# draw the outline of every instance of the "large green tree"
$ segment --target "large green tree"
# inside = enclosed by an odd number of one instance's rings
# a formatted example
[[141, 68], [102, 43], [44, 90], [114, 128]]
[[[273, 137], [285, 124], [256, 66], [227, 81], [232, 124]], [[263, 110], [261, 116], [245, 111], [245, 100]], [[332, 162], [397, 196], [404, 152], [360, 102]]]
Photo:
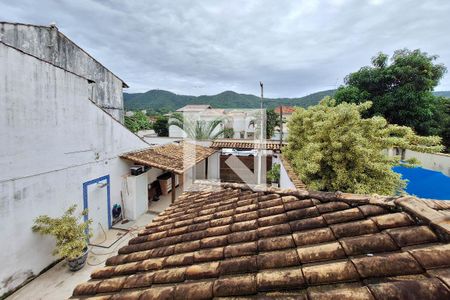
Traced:
[[383, 151], [388, 148], [399, 147], [424, 152], [434, 152], [442, 150], [440, 143], [440, 137], [434, 136], [425, 137], [416, 135], [410, 127], [389, 124], [383, 117], [377, 116], [365, 118], [360, 115], [371, 108], [372, 102], [357, 104], [344, 103], [337, 105], [335, 100], [327, 97], [318, 105], [309, 107], [308, 109], [298, 108], [288, 123], [289, 133], [288, 144], [284, 151], [296, 172], [305, 183], [312, 189], [370, 194], [374, 193], [390, 195], [401, 191], [405, 184], [400, 175], [392, 171], [393, 166], [400, 164], [400, 157], [388, 157]]
[[388, 55], [381, 53], [372, 58], [372, 65], [364, 67], [358, 71], [350, 74], [345, 78], [345, 85], [340, 87], [334, 96], [338, 103], [346, 102], [355, 103], [361, 103], [367, 101], [372, 101], [373, 105], [365, 114], [365, 116], [379, 115], [384, 117], [389, 123], [408, 126], [412, 128], [421, 135], [442, 134], [443, 128], [437, 112], [441, 98], [433, 95], [432, 92], [446, 72], [445, 66], [436, 62], [437, 56], [428, 54], [419, 50], [412, 50], [405, 49], [395, 51], [390, 60]]

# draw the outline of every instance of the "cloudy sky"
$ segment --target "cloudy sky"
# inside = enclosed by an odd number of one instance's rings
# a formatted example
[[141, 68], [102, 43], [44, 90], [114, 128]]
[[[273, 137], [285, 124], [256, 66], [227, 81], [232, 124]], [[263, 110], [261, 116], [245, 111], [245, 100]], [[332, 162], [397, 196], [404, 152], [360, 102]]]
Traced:
[[[370, 58], [380, 51], [390, 54], [400, 48], [420, 49], [440, 56], [438, 61], [450, 67], [450, 1], [397, 0], [393, 1], [373, 0], [285, 1], [239, 0], [191, 1], [178, 0], [164, 1], [95, 1], [89, 0], [67, 1], [46, 1], [0, 0], [0, 20], [45, 25], [55, 22], [61, 31], [100, 61], [130, 85], [129, 92], [142, 92], [152, 89], [165, 89], [181, 94], [201, 95], [218, 93], [225, 90], [258, 94], [260, 79], [265, 85], [265, 95], [272, 97], [292, 97], [305, 95], [316, 91], [334, 88], [342, 84], [344, 76], [370, 63]], [[437, 90], [450, 90], [450, 75], [446, 74]]]

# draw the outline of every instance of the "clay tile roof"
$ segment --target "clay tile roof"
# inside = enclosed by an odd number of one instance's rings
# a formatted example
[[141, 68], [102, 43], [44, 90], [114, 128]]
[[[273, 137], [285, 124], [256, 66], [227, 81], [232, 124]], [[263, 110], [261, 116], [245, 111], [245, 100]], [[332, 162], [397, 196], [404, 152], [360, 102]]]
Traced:
[[[291, 114], [295, 112], [295, 107], [289, 106], [282, 106], [282, 113], [285, 114]], [[280, 107], [278, 106], [274, 109], [275, 113], [279, 114], [281, 111]]]
[[[281, 150], [279, 141], [269, 140], [265, 140], [261, 143], [257, 140], [233, 139], [217, 139], [212, 142], [211, 148], [220, 149], [224, 148], [247, 149], [254, 149], [273, 150], [277, 151]], [[282, 146], [286, 145], [286, 143], [283, 143]]]
[[201, 161], [207, 158], [218, 150], [186, 142], [182, 142], [178, 144], [169, 144], [123, 154], [121, 158], [130, 160], [136, 163], [176, 173], [181, 174]]
[[319, 192], [304, 190], [284, 190], [269, 188], [262, 191], [254, 191], [244, 185], [234, 184], [217, 184], [201, 182], [202, 190], [185, 193], [126, 245], [119, 249], [119, 254], [108, 259], [105, 267], [95, 271], [88, 282], [78, 285], [73, 292], [73, 298], [118, 299], [207, 299], [225, 297], [244, 299], [376, 299], [450, 299], [450, 221], [447, 204], [407, 197], [388, 197]]

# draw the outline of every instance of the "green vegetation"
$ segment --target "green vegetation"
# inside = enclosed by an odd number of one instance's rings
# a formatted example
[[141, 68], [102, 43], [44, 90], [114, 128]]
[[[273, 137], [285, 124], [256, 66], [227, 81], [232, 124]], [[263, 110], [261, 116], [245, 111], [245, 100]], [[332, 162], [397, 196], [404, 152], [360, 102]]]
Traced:
[[[368, 194], [374, 193], [390, 195], [398, 193], [405, 187], [405, 183], [398, 174], [392, 171], [392, 166], [400, 164], [400, 159], [396, 157], [389, 157], [383, 153], [384, 148], [399, 147], [424, 152], [434, 152], [441, 151], [440, 138], [436, 136], [423, 137], [415, 134], [411, 128], [405, 126], [391, 125], [383, 117], [377, 116], [369, 118], [364, 118], [360, 116], [372, 108], [372, 102], [366, 102], [359, 104], [342, 103], [337, 105], [335, 100], [327, 97], [318, 105], [306, 109], [300, 108], [296, 110], [288, 124], [289, 131], [288, 144], [284, 151], [296, 172], [305, 183], [312, 189], [330, 191], [338, 191]], [[415, 161], [404, 162], [410, 165]]]
[[158, 116], [156, 120], [153, 125], [153, 128], [156, 134], [161, 137], [166, 137], [169, 135], [169, 131], [168, 126], [169, 128], [168, 121], [168, 117], [164, 116]]
[[234, 136], [234, 129], [232, 128], [225, 128], [223, 134], [225, 139], [226, 138], [233, 138]]
[[[76, 205], [72, 205], [60, 218], [52, 218], [46, 215], [41, 215], [35, 219], [32, 229], [35, 232], [45, 235], [53, 235], [56, 239], [56, 246], [53, 252], [53, 255], [71, 260], [82, 256], [87, 246], [87, 238], [91, 236], [90, 230], [89, 230], [92, 220], [79, 223], [79, 218], [87, 215], [87, 210], [84, 210], [79, 217], [73, 215], [76, 209]], [[87, 236], [86, 232], [90, 232]]]
[[272, 182], [279, 182], [280, 178], [280, 164], [275, 164], [271, 167], [273, 168], [267, 172], [267, 178]]
[[134, 113], [134, 115], [129, 117], [127, 116], [124, 117], [126, 127], [133, 132], [138, 132], [136, 131], [143, 130], [152, 129], [152, 126], [148, 119], [148, 117], [143, 112], [139, 111], [138, 111]]
[[[215, 108], [260, 108], [260, 98], [254, 95], [241, 94], [231, 91], [226, 91], [216, 95], [206, 96], [195, 96], [179, 95], [163, 90], [151, 90], [145, 93], [130, 94], [124, 93], [124, 105], [126, 110], [140, 110], [145, 109], [150, 113], [159, 113], [164, 114], [170, 111], [174, 111], [177, 109], [189, 104], [209, 104]], [[326, 96], [332, 96], [336, 90], [323, 91], [299, 98], [267, 98], [264, 103], [264, 107], [269, 109], [281, 105], [308, 107], [308, 106], [317, 104], [322, 99]]]
[[[274, 109], [269, 109], [267, 110], [266, 111], [266, 125], [265, 123], [266, 131], [265, 135], [266, 133], [265, 139], [269, 139], [273, 136], [275, 127], [279, 125], [279, 115], [275, 113]], [[249, 126], [252, 126], [256, 128], [255, 132], [260, 132], [259, 129], [261, 123], [260, 119], [261, 119], [259, 115], [257, 115], [254, 119], [249, 122]]]
[[174, 113], [171, 117], [169, 121], [169, 126], [176, 126], [183, 130], [186, 133], [187, 137], [197, 140], [213, 140], [219, 137], [223, 136], [225, 129], [221, 128], [223, 125], [223, 119], [217, 119], [212, 121], [196, 120], [193, 121], [185, 118], [182, 114]]
[[[445, 91], [433, 93], [433, 89], [437, 86], [446, 71], [445, 65], [435, 63], [437, 56], [428, 54], [419, 50], [409, 50], [405, 49], [395, 51], [389, 62], [389, 56], [381, 53], [372, 58], [372, 66], [367, 66], [354, 73], [349, 74], [345, 79], [346, 85], [339, 88], [334, 96], [338, 103], [348, 102], [353, 103], [362, 103], [368, 100], [373, 101], [373, 106], [364, 115], [369, 117], [377, 115], [382, 116], [390, 123], [411, 127], [420, 135], [439, 135], [444, 137], [448, 129], [449, 123], [442, 120], [449, 118], [448, 109], [448, 100], [439, 95], [446, 95]], [[446, 146], [450, 147], [447, 135], [447, 140], [443, 139]]]

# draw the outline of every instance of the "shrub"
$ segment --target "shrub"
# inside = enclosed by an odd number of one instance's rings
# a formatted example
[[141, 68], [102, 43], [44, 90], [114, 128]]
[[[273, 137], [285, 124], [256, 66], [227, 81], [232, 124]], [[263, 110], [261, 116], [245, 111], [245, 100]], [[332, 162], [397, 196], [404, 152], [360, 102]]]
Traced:
[[[371, 107], [371, 102], [356, 104], [342, 103], [337, 106], [335, 100], [327, 97], [318, 105], [306, 109], [298, 108], [288, 123], [289, 132], [288, 145], [284, 150], [294, 169], [304, 183], [314, 190], [338, 191], [357, 193], [363, 193], [394, 194], [402, 191], [406, 184], [399, 174], [392, 171], [392, 167], [401, 163], [399, 157], [388, 157], [383, 150], [393, 147], [397, 147], [424, 152], [437, 152], [442, 150], [439, 137], [435, 136], [424, 137], [416, 135], [412, 129], [408, 127], [388, 124], [384, 118], [377, 116], [366, 119], [360, 115]], [[410, 166], [414, 161], [402, 162]]]
[[33, 232], [37, 232], [44, 235], [53, 235], [56, 239], [56, 246], [53, 252], [53, 255], [71, 260], [81, 256], [87, 246], [87, 238], [91, 236], [90, 227], [92, 220], [88, 220], [80, 223], [79, 218], [87, 215], [87, 210], [84, 210], [79, 217], [73, 215], [76, 209], [76, 205], [72, 205], [60, 218], [53, 218], [46, 215], [42, 215], [36, 218], [32, 227]]

